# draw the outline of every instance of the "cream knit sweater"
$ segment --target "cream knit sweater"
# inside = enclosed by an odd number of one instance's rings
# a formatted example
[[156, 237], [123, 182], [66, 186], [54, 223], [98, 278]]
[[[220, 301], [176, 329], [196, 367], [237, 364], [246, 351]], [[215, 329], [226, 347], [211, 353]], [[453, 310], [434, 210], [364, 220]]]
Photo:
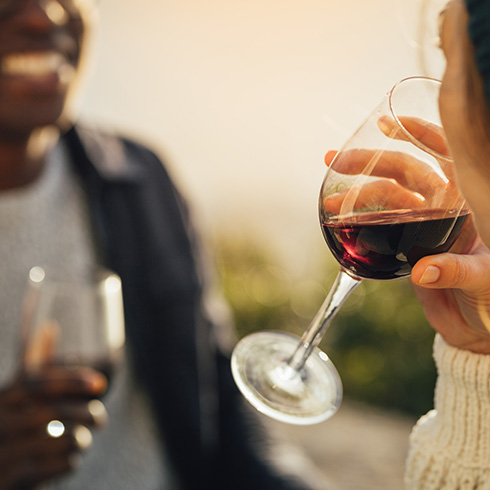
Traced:
[[434, 345], [434, 356], [438, 372], [438, 377], [435, 394], [435, 409], [420, 419], [414, 428], [411, 437], [405, 482], [407, 490], [477, 490], [490, 489], [490, 355], [481, 355], [458, 349], [449, 345], [437, 334]]

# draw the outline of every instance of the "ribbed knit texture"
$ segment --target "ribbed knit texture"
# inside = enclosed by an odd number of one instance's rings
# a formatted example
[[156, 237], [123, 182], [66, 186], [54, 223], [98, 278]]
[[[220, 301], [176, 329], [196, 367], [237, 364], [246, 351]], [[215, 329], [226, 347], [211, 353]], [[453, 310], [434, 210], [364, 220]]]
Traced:
[[484, 80], [487, 99], [490, 104], [490, 3], [486, 0], [466, 0], [467, 9], [470, 15], [469, 26], [469, 34], [475, 48], [475, 57], [478, 68]]
[[406, 490], [455, 490], [464, 489], [479, 490], [490, 489], [490, 356], [476, 354], [449, 346], [440, 336], [436, 335], [434, 346], [434, 357], [438, 371], [438, 377], [435, 394], [435, 408], [419, 420], [410, 437], [410, 450], [407, 463], [406, 480]]

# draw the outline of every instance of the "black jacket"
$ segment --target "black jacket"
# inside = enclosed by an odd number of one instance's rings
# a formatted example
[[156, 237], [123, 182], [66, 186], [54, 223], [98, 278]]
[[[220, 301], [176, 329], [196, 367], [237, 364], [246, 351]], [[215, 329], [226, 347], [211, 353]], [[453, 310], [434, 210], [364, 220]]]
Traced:
[[245, 409], [244, 403], [232, 380], [228, 358], [218, 346], [213, 323], [207, 314], [203, 302], [203, 275], [196, 244], [185, 203], [171, 181], [160, 160], [146, 148], [129, 141], [86, 129], [73, 128], [62, 136], [87, 193], [92, 213], [94, 230], [105, 265], [119, 274], [122, 280], [128, 343], [134, 368], [138, 378], [150, 395], [160, 430], [172, 462], [186, 489], [248, 490], [273, 489], [304, 490], [310, 487], [291, 476], [285, 477], [278, 468], [267, 463], [268, 440], [253, 412]]

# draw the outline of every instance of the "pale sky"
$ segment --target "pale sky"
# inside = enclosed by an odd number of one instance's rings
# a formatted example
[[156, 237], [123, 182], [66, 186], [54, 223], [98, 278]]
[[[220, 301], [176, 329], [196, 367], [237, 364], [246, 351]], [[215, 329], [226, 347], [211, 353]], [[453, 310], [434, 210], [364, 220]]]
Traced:
[[[93, 74], [82, 101], [82, 116], [115, 127], [144, 141], [166, 157], [171, 171], [192, 203], [195, 212], [202, 224], [212, 231], [219, 225], [267, 235], [281, 247], [285, 244], [299, 263], [314, 250], [324, 246], [317, 215], [317, 198], [324, 172], [323, 155], [327, 150], [338, 147], [374, 107], [395, 82], [405, 77], [425, 73], [416, 44], [418, 33], [417, 15], [421, 0], [140, 0], [102, 0]], [[434, 59], [431, 76], [438, 76], [439, 66]]]

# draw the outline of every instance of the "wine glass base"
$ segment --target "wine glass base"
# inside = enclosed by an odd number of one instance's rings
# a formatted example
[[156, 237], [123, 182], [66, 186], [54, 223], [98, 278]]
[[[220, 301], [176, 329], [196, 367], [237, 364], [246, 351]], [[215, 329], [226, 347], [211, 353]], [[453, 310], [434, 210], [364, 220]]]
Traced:
[[257, 410], [274, 419], [295, 425], [308, 425], [321, 422], [329, 418], [337, 411], [342, 399], [342, 384], [337, 371], [326, 354], [316, 347], [302, 369], [298, 372], [289, 367], [287, 362], [301, 341], [298, 337], [284, 332], [259, 332], [243, 338], [236, 346], [232, 356], [232, 371], [236, 384], [244, 396]]

